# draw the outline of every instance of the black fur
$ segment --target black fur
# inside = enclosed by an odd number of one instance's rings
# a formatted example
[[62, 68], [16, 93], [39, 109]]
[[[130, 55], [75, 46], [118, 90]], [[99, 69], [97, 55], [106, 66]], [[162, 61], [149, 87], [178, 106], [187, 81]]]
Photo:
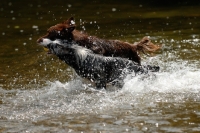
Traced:
[[106, 57], [101, 55], [95, 54], [90, 50], [84, 47], [74, 44], [64, 43], [60, 41], [55, 41], [57, 42], [52, 42], [46, 45], [45, 47], [47, 47], [50, 51], [50, 53], [54, 54], [57, 56], [67, 64], [74, 68], [78, 75], [85, 78], [89, 79], [95, 83], [97, 89], [105, 88], [106, 90], [106, 83], [110, 82], [114, 85], [118, 84], [119, 85], [123, 85], [123, 80], [127, 74], [131, 74], [133, 72], [136, 74], [148, 73], [148, 71], [150, 71], [154, 72], [159, 71], [159, 67], [155, 66], [142, 66], [130, 60], [118, 57]]

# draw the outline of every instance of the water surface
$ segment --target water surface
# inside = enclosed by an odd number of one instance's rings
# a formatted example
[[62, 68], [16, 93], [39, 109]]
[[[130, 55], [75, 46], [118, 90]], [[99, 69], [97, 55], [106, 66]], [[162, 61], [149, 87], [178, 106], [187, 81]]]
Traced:
[[[130, 1], [122, 2], [108, 1], [71, 1], [63, 3], [61, 0], [53, 1], [39, 1], [29, 2], [22, 0], [17, 1], [3, 1], [0, 5], [0, 38], [1, 42], [0, 57], [0, 132], [177, 132], [200, 132], [200, 119], [200, 80], [200, 66], [199, 62], [200, 42], [199, 32], [200, 26], [200, 5], [198, 1], [186, 1], [180, 2], [159, 4], [156, 0], [152, 2], [138, 1], [134, 2]], [[142, 55], [142, 63], [159, 65], [161, 68], [160, 72], [145, 79], [142, 81], [140, 76], [133, 78], [127, 77], [125, 80], [125, 85], [120, 89], [109, 87], [107, 91], [97, 91], [87, 82], [76, 76], [72, 69], [62, 62], [57, 57], [47, 55], [40, 46], [36, 45], [36, 40], [41, 36], [45, 34], [47, 29], [52, 26], [72, 16], [76, 17], [75, 18], [77, 29], [83, 30], [89, 34], [108, 39], [116, 39], [131, 42], [138, 41], [145, 36], [149, 36], [154, 43], [162, 44], [162, 49], [150, 57]]]

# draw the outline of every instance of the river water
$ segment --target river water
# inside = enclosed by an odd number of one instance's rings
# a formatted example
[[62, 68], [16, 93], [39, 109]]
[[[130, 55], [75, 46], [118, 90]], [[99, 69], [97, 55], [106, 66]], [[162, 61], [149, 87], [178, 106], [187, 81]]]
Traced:
[[[134, 2], [130, 1], [123, 2], [109, 1], [69, 1], [64, 2], [60, 0], [54, 1], [43, 1], [37, 0], [33, 2], [28, 2], [24, 0], [13, 1], [7, 0], [0, 3], [0, 20], [1, 24], [0, 29], [0, 64], [0, 132], [90, 132], [153, 132], [200, 132], [200, 68], [199, 60], [200, 56], [200, 2], [196, 1], [184, 1], [157, 3], [157, 0], [151, 2], [143, 0]], [[107, 91], [96, 91], [89, 83], [77, 76], [71, 68], [54, 56], [47, 55], [45, 51], [41, 47], [36, 44], [36, 40], [41, 36], [45, 34], [47, 29], [52, 26], [72, 16], [76, 17], [75, 18], [77, 29], [83, 30], [89, 34], [108, 39], [116, 39], [131, 42], [138, 41], [145, 36], [149, 36], [153, 42], [162, 45], [161, 50], [150, 56], [142, 55], [142, 64], [151, 64], [160, 65], [161, 71], [142, 80], [140, 76], [132, 78], [128, 76], [125, 80], [125, 85], [119, 89], [110, 86]]]

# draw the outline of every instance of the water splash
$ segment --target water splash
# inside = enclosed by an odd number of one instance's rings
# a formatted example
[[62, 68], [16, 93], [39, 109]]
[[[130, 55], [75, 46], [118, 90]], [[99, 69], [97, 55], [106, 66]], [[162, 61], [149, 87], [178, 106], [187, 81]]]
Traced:
[[[90, 86], [89, 87], [85, 84], [79, 79], [74, 80], [66, 83], [62, 83], [58, 81], [53, 82], [49, 82], [47, 86], [39, 89], [27, 90], [15, 90], [15, 92], [8, 91], [1, 89], [4, 94], [12, 93], [12, 95], [7, 97], [3, 99], [4, 106], [0, 109], [1, 115], [8, 119], [12, 119], [29, 120], [36, 121], [39, 119], [44, 119], [50, 115], [83, 113], [84, 114], [96, 114], [109, 111], [115, 110], [121, 108], [134, 108], [139, 109], [150, 106], [155, 106], [155, 102], [160, 101], [164, 101], [183, 102], [186, 97], [185, 94], [192, 94], [197, 95], [200, 91], [200, 81], [198, 80], [200, 77], [200, 70], [194, 65], [189, 64], [187, 61], [182, 61], [178, 62], [172, 62], [162, 63], [161, 72], [152, 74], [149, 76], [144, 78], [141, 76], [139, 76], [132, 78], [130, 76], [125, 79], [125, 84], [122, 89], [115, 91], [104, 91], [106, 90], [98, 91]], [[154, 63], [160, 59], [158, 57], [154, 59]], [[113, 89], [111, 87], [107, 89]]]
[[[200, 88], [200, 73], [198, 61], [191, 61], [191, 62], [179, 59], [178, 52], [165, 52], [161, 55], [145, 59], [146, 64], [159, 64], [161, 70], [157, 73], [153, 73], [146, 77], [140, 76], [133, 77], [129, 76], [125, 79], [125, 84], [120, 90], [109, 86], [107, 91], [103, 90], [99, 91], [95, 90], [92, 85], [89, 85], [78, 78], [68, 82], [62, 83], [58, 81], [52, 82], [48, 82], [46, 86], [38, 89], [22, 90], [8, 90], [0, 89], [1, 102], [0, 115], [2, 119], [28, 121], [34, 122], [45, 120], [64, 115], [88, 114], [93, 115], [104, 114], [103, 117], [109, 114], [113, 115], [115, 113], [126, 112], [126, 110], [135, 114], [151, 114], [151, 111], [147, 110], [150, 108], [154, 108], [154, 110], [159, 110], [161, 105], [174, 103], [170, 105], [176, 107], [177, 103], [184, 103], [189, 101], [196, 102], [200, 102], [200, 94], [199, 96]], [[167, 109], [169, 106], [163, 107]], [[185, 104], [180, 106], [186, 106]]]

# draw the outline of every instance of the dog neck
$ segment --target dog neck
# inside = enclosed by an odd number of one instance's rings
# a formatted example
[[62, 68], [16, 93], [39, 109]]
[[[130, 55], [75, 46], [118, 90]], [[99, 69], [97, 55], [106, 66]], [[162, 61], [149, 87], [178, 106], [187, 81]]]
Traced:
[[55, 55], [57, 55], [59, 58], [72, 67], [76, 69], [82, 67], [83, 63], [87, 57], [89, 55], [93, 53], [91, 50], [87, 49], [84, 47], [79, 46], [75, 44], [73, 40], [73, 42], [69, 42], [65, 40], [64, 41], [63, 40], [61, 44], [60, 42], [55, 44], [56, 43], [52, 43], [50, 44]]

